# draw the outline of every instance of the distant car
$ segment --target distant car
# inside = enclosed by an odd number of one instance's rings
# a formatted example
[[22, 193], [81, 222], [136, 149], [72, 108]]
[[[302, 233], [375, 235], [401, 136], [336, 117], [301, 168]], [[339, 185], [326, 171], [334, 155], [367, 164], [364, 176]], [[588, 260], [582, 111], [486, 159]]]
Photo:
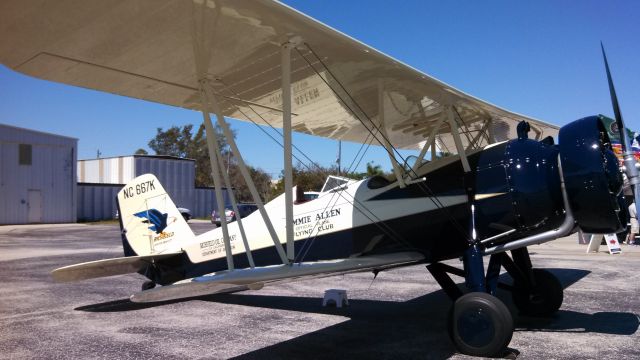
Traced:
[[188, 222], [192, 217], [192, 214], [190, 209], [184, 208], [179, 207], [178, 210], [186, 221]]
[[[241, 219], [244, 218], [258, 209], [257, 205], [253, 204], [237, 204]], [[231, 222], [236, 220], [236, 214], [231, 207], [225, 207], [225, 215], [227, 223]], [[211, 222], [217, 226], [221, 225], [220, 215], [217, 210], [213, 210], [211, 214]]]
[[[184, 208], [177, 208], [179, 212], [180, 212], [184, 219], [184, 220], [188, 222], [192, 217], [192, 214], [190, 209]], [[115, 219], [119, 219], [119, 212], [120, 211], [116, 210], [115, 217]]]
[[314, 200], [318, 198], [320, 194], [320, 192], [312, 191], [306, 191], [305, 193], [304, 191], [303, 197], [304, 201], [309, 201]]

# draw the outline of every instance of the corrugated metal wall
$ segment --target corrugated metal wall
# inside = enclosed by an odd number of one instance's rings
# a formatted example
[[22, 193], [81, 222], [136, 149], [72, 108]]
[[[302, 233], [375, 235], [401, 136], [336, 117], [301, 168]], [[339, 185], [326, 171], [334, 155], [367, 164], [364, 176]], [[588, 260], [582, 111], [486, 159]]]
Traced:
[[[76, 185], [76, 167], [77, 139], [4, 125], [0, 125], [0, 224], [22, 224], [32, 222], [52, 223], [75, 222], [77, 198]], [[19, 165], [19, 148], [20, 144], [31, 144], [31, 165]]]
[[[78, 183], [78, 211], [77, 215], [78, 221], [93, 221], [113, 219], [117, 210], [116, 199], [117, 194], [124, 185], [122, 184], [102, 184]], [[194, 202], [186, 206], [175, 204], [179, 207], [186, 207], [192, 211], [192, 216], [198, 218], [209, 218], [212, 211], [216, 205], [214, 188], [194, 188]], [[229, 204], [227, 192], [223, 191], [225, 204]]]
[[139, 176], [148, 173], [154, 174], [158, 179], [173, 200], [177, 207], [184, 207], [193, 210], [195, 198], [195, 162], [191, 160], [171, 159], [148, 157], [140, 156], [142, 157], [135, 157], [135, 176]]
[[[215, 191], [214, 188], [195, 188], [195, 198], [194, 207], [192, 211], [196, 217], [201, 217], [210, 218], [211, 213], [213, 209], [217, 206], [216, 203]], [[229, 197], [225, 188], [223, 191], [224, 204], [230, 204]]]
[[[115, 196], [121, 187], [135, 177], [148, 173], [154, 174], [159, 180], [176, 205], [176, 206], [191, 209], [193, 217], [208, 218], [216, 203], [214, 188], [195, 188], [195, 164], [194, 160], [149, 156], [124, 156], [122, 157], [85, 160], [78, 161], [78, 178], [80, 193], [78, 203], [78, 219], [86, 221], [112, 219], [117, 209], [115, 202]], [[225, 204], [229, 204], [228, 195], [225, 189], [224, 194]]]
[[124, 185], [118, 184], [100, 184], [78, 183], [78, 211], [77, 215], [78, 221], [92, 221], [114, 219], [117, 210], [116, 201], [117, 194]]
[[121, 157], [83, 160], [78, 161], [78, 173], [77, 182], [82, 183], [121, 184], [125, 184], [135, 177], [134, 166], [134, 156], [123, 156]]

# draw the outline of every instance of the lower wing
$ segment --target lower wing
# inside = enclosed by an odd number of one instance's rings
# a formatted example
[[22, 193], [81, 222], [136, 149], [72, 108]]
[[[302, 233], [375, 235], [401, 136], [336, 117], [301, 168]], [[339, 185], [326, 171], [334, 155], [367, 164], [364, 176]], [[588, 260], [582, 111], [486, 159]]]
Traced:
[[395, 253], [325, 261], [296, 263], [292, 265], [278, 265], [218, 272], [178, 282], [173, 284], [139, 292], [131, 296], [131, 302], [153, 302], [162, 301], [213, 294], [234, 292], [251, 289], [256, 290], [267, 284], [291, 281], [306, 278], [323, 277], [372, 270], [382, 270], [388, 268], [416, 263], [424, 260], [424, 256], [416, 252], [401, 252]]

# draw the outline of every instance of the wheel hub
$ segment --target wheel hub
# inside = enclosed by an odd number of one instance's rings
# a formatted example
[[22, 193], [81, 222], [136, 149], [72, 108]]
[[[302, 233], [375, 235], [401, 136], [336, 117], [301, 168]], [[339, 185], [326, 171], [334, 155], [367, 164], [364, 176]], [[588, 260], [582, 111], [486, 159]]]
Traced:
[[457, 322], [457, 325], [460, 338], [467, 344], [474, 347], [481, 347], [491, 342], [495, 335], [495, 328], [492, 320], [489, 314], [485, 312], [482, 308], [478, 308], [474, 309], [469, 309], [462, 313]]

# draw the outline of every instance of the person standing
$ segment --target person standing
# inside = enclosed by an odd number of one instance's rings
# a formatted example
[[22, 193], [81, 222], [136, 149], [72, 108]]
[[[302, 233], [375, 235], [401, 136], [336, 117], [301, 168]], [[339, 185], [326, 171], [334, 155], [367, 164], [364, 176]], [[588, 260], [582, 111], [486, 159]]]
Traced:
[[629, 233], [627, 239], [627, 244], [630, 245], [636, 245], [635, 242], [635, 237], [638, 233], [640, 229], [639, 230], [640, 227], [637, 218], [637, 213], [635, 203], [632, 203], [628, 208], [630, 219], [630, 224], [631, 224]]

